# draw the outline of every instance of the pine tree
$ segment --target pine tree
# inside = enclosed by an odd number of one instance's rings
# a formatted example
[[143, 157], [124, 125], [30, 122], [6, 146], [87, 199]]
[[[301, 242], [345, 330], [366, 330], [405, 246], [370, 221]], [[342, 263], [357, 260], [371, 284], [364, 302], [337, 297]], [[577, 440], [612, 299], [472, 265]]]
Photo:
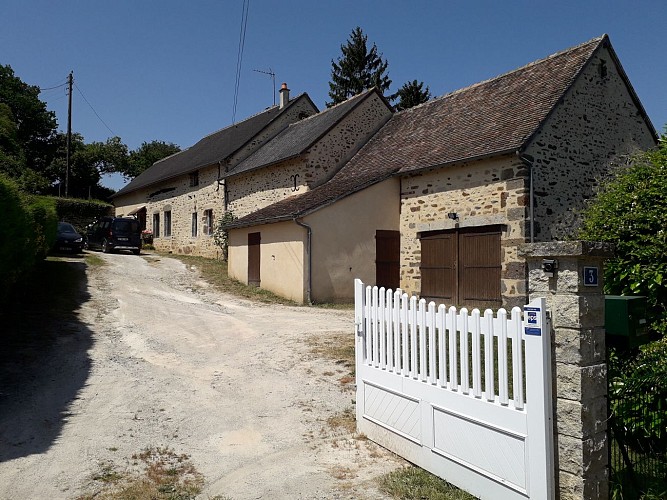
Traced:
[[[367, 38], [360, 27], [356, 27], [352, 32], [346, 44], [341, 46], [342, 55], [337, 62], [332, 61], [332, 70], [329, 95], [331, 102], [326, 103], [327, 107], [340, 103], [351, 97], [376, 86], [383, 95], [389, 88], [391, 81], [386, 73], [388, 64], [386, 60], [382, 60], [382, 54], [378, 54], [378, 50], [375, 44], [368, 51]], [[389, 101], [395, 96], [388, 96]]]
[[411, 82], [406, 82], [398, 91], [396, 95], [399, 99], [396, 109], [398, 112], [426, 102], [431, 98], [431, 96], [428, 85], [424, 91], [423, 87], [424, 83], [414, 80]]

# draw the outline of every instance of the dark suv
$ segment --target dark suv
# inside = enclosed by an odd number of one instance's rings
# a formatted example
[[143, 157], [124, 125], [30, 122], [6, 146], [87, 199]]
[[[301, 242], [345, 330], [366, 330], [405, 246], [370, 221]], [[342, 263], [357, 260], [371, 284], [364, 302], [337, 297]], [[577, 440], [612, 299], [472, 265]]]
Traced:
[[121, 217], [109, 217], [101, 218], [87, 228], [86, 241], [86, 248], [92, 249], [97, 247], [106, 253], [113, 252], [117, 250], [131, 250], [135, 255], [139, 255], [141, 250], [141, 229], [139, 221], [135, 218]]

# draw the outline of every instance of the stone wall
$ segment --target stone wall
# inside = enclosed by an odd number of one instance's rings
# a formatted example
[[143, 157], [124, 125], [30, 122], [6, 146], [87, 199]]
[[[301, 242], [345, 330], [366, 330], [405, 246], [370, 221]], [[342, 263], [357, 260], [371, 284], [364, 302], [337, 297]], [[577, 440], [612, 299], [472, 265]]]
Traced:
[[[198, 169], [199, 185], [191, 187], [189, 173], [163, 181], [154, 185], [120, 197], [115, 200], [117, 214], [126, 213], [140, 203], [147, 206], [147, 228], [154, 232], [153, 221], [154, 214], [158, 214], [160, 219], [160, 236], [154, 239], [154, 247], [160, 251], [217, 258], [221, 253], [221, 249], [215, 245], [213, 236], [204, 234], [204, 212], [212, 209], [214, 218], [213, 227], [224, 213], [224, 183], [218, 183], [219, 176], [227, 168], [233, 167], [290, 124], [313, 114], [317, 111], [308, 99], [301, 97], [242, 148], [220, 165], [216, 164]], [[164, 211], [171, 211], [171, 236], [164, 236]], [[197, 237], [192, 235], [192, 213], [197, 213], [198, 223]]]
[[228, 207], [238, 218], [292, 195], [300, 194], [329, 180], [370, 138], [391, 116], [391, 112], [379, 96], [372, 94], [355, 108], [334, 127], [316, 141], [311, 148], [298, 158], [289, 159], [273, 165], [227, 178], [229, 198]]
[[[607, 372], [604, 321], [603, 261], [613, 255], [610, 244], [577, 241], [559, 242], [528, 244], [520, 248], [520, 256], [527, 260], [529, 271], [529, 300], [539, 297], [547, 297], [547, 307], [551, 312], [554, 415], [555, 469], [558, 498], [583, 500], [608, 498], [607, 390]], [[583, 282], [584, 267], [597, 267], [599, 280], [597, 286], [588, 286]], [[557, 268], [552, 278], [542, 271], [542, 262], [544, 258], [557, 260]]]
[[633, 102], [622, 78], [616, 69], [609, 51], [603, 48], [594, 56], [527, 148], [526, 153], [533, 157], [536, 241], [562, 240], [575, 235], [579, 224], [578, 213], [597, 190], [600, 180], [608, 175], [610, 164], [621, 161], [623, 157], [640, 149], [644, 150], [654, 146], [655, 142], [652, 131]]
[[[517, 245], [525, 243], [528, 200], [527, 169], [514, 154], [492, 159], [428, 170], [401, 179], [401, 287], [409, 294], [419, 294], [421, 287], [420, 267], [421, 257], [421, 245], [418, 237], [421, 232], [474, 226], [501, 225], [502, 294], [504, 305], [511, 306], [524, 304], [526, 277], [524, 261], [517, 256]], [[458, 214], [458, 221], [449, 220], [446, 215], [451, 212]]]

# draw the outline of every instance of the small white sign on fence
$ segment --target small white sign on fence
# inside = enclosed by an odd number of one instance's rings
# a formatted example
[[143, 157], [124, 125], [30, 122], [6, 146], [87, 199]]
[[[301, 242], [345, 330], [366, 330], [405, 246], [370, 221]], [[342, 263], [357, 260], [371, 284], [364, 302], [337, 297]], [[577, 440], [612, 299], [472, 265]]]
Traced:
[[553, 499], [554, 481], [551, 399], [550, 333], [546, 325], [545, 299], [537, 299], [522, 310], [516, 306], [509, 314], [504, 308], [497, 312], [461, 309], [429, 303], [396, 291], [367, 287], [355, 279], [355, 306], [357, 409], [357, 427], [370, 438], [416, 464], [482, 498], [496, 499], [511, 498]]

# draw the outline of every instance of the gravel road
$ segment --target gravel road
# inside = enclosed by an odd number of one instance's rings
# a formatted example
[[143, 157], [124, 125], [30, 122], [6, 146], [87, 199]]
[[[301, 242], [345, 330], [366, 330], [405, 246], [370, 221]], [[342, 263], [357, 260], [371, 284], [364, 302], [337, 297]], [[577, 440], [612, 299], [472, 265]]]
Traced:
[[[200, 279], [197, 270], [174, 259], [153, 255], [97, 254], [105, 265], [86, 267], [81, 303], [75, 315], [46, 328], [55, 328], [55, 341], [47, 349], [25, 343], [23, 356], [3, 361], [0, 391], [0, 499], [69, 499], [93, 491], [96, 485], [92, 478], [102, 463], [112, 462], [122, 468], [131, 462], [131, 456], [150, 446], [168, 446], [177, 453], [186, 453], [208, 482], [201, 498], [223, 495], [233, 499], [383, 499], [373, 484], [376, 477], [401, 465], [400, 461], [386, 451], [331, 424], [327, 420], [353, 408], [354, 382], [346, 380], [349, 370], [332, 359], [319, 359], [311, 344], [337, 335], [352, 334], [353, 312], [256, 304], [217, 292]], [[83, 267], [82, 259], [71, 259], [69, 265]]]

